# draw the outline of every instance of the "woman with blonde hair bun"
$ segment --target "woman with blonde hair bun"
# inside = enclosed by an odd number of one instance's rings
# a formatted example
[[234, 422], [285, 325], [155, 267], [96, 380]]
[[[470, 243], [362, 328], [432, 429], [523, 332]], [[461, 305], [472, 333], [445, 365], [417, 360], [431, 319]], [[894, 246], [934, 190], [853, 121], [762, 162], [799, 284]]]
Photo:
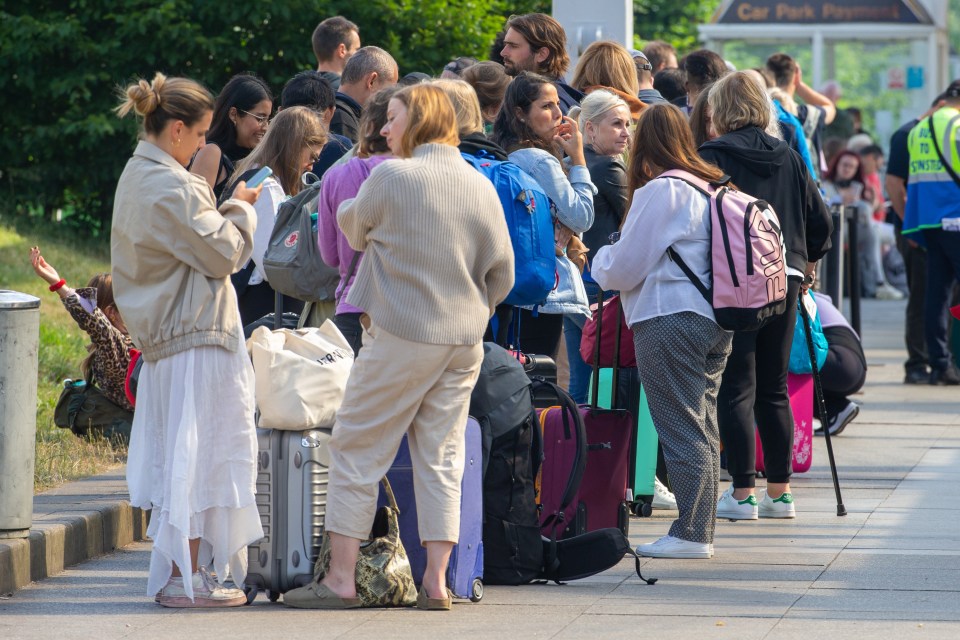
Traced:
[[[127, 462], [127, 479], [132, 506], [153, 510], [147, 534], [154, 540], [146, 591], [165, 607], [227, 607], [245, 604], [244, 591], [223, 586], [228, 577], [242, 585], [247, 568], [247, 546], [264, 536], [255, 499], [256, 453], [252, 368], [244, 346], [237, 303], [228, 277], [251, 256], [256, 216], [253, 206], [261, 191], [238, 183], [231, 198], [217, 208], [209, 184], [184, 168], [203, 143], [212, 118], [213, 98], [204, 87], [187, 78], [167, 78], [158, 72], [151, 83], [143, 79], [127, 87], [117, 113], [122, 117], [134, 111], [143, 121], [143, 135], [118, 182], [112, 219], [111, 256], [115, 301], [134, 343], [141, 349], [143, 360]], [[213, 558], [218, 581], [205, 565]]]
[[376, 165], [355, 196], [339, 205], [337, 220], [352, 248], [365, 252], [346, 301], [367, 312], [363, 347], [356, 359], [330, 441], [330, 469], [324, 545], [330, 548], [330, 563], [321, 580], [284, 594], [284, 604], [297, 608], [342, 609], [361, 607], [356, 588], [356, 564], [361, 544], [369, 535], [377, 506], [378, 484], [389, 468], [406, 433], [413, 463], [419, 535], [427, 551], [427, 563], [417, 604], [420, 609], [450, 610], [451, 600], [445, 576], [451, 552], [459, 537], [461, 492], [468, 404], [483, 356], [482, 337], [495, 306], [505, 298], [513, 284], [513, 251], [500, 202], [492, 183], [462, 160], [459, 150], [455, 110], [443, 91], [433, 84], [418, 84], [399, 91], [390, 100], [382, 133], [396, 159]]

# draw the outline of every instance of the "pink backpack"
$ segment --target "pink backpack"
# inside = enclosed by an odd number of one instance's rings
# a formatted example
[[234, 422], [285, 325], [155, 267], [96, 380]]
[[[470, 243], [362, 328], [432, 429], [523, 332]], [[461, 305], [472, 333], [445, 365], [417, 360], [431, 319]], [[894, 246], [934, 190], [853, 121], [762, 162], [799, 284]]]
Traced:
[[783, 313], [786, 308], [787, 279], [784, 242], [778, 217], [770, 205], [764, 201], [727, 186], [730, 178], [726, 176], [720, 182], [710, 183], [683, 170], [670, 170], [658, 176], [683, 180], [709, 198], [711, 211], [711, 282], [708, 290], [671, 247], [669, 254], [714, 309], [717, 324], [727, 330], [736, 331], [757, 330], [770, 319]]

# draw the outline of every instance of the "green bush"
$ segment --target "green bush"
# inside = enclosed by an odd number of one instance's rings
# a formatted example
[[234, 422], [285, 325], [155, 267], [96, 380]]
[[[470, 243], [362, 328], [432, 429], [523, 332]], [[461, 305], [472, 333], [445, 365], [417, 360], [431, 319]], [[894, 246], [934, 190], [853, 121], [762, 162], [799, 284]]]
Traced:
[[74, 230], [94, 237], [108, 230], [116, 181], [134, 145], [137, 125], [131, 120], [120, 121], [110, 111], [117, 103], [116, 88], [137, 77], [151, 78], [155, 71], [195, 78], [216, 92], [233, 75], [243, 70], [258, 73], [278, 93], [284, 82], [298, 71], [316, 67], [309, 38], [320, 19], [342, 14], [359, 24], [363, 43], [382, 46], [396, 57], [403, 73], [415, 70], [437, 73], [448, 60], [459, 55], [485, 56], [506, 15], [548, 8], [542, 0], [449, 0], [277, 0], [273, 2], [232, 3], [212, 0], [40, 0], [36, 2], [5, 3], [0, 10], [0, 172], [0, 199], [9, 213], [51, 216], [57, 209]]

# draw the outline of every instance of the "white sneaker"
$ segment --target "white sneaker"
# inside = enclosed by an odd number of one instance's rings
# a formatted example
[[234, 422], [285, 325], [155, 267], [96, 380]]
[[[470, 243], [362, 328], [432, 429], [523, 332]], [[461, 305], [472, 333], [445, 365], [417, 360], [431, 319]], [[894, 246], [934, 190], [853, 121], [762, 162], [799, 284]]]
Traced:
[[886, 283], [882, 283], [877, 286], [876, 293], [876, 299], [881, 300], [900, 300], [905, 297], [903, 293], [897, 289]]
[[677, 510], [677, 504], [676, 499], [673, 493], [655, 477], [655, 489], [651, 506], [654, 510]]
[[828, 418], [828, 429], [831, 436], [840, 434], [846, 427], [850, 423], [858, 416], [860, 409], [859, 405], [851, 401], [839, 412], [835, 415]]
[[690, 559], [710, 559], [713, 554], [713, 544], [691, 542], [668, 535], [654, 542], [638, 546], [636, 550], [637, 554], [644, 557]]
[[791, 493], [785, 491], [781, 496], [776, 499], [771, 499], [765, 492], [758, 508], [759, 516], [765, 518], [777, 518], [788, 519], [796, 517], [794, 501]]
[[187, 597], [184, 587], [183, 578], [171, 578], [161, 591], [157, 594], [156, 601], [163, 606], [173, 608], [193, 608], [234, 607], [244, 605], [248, 599], [241, 589], [221, 587], [204, 567], [200, 567], [197, 573], [192, 574], [193, 600]]
[[745, 500], [736, 500], [733, 496], [733, 487], [732, 485], [722, 493], [717, 506], [717, 518], [733, 520], [754, 520], [758, 519], [758, 504], [755, 495], [749, 495]]

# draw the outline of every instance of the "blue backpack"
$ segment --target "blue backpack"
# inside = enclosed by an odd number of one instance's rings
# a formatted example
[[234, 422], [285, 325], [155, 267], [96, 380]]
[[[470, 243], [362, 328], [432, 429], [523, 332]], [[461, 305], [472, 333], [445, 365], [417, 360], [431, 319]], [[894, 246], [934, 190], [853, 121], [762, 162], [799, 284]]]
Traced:
[[515, 284], [503, 304], [516, 305], [535, 305], [543, 302], [556, 283], [556, 264], [554, 246], [554, 225], [549, 198], [535, 180], [513, 162], [496, 160], [492, 155], [482, 151], [477, 155], [462, 153], [463, 158], [493, 183], [502, 204], [513, 247], [515, 260]]

